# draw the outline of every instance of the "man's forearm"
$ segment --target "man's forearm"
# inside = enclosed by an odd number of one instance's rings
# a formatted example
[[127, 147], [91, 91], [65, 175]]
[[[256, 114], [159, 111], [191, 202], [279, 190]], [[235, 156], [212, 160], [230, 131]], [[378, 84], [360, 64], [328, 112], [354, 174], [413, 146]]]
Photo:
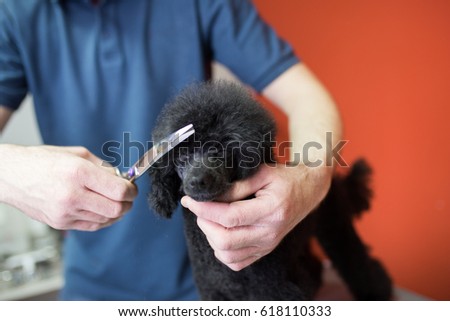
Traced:
[[[289, 121], [290, 139], [292, 143], [291, 154], [291, 160], [295, 162], [314, 164], [314, 166], [325, 165], [327, 160], [327, 156], [332, 150], [342, 138], [342, 125], [339, 113], [335, 103], [326, 90], [310, 71], [302, 63], [289, 69], [264, 89], [263, 94], [276, 104], [288, 115]], [[331, 155], [328, 155], [329, 160]]]

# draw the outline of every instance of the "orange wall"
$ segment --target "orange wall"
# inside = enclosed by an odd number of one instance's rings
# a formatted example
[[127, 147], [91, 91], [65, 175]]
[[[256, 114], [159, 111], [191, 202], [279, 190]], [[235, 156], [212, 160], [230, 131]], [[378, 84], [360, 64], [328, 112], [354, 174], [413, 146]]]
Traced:
[[450, 150], [449, 146], [450, 110], [450, 0], [382, 0], [372, 1], [348, 0], [254, 0], [261, 14], [279, 33], [293, 45], [296, 51], [315, 72], [333, 94], [341, 110], [345, 127], [345, 136], [350, 142], [344, 149], [345, 160], [350, 161], [362, 155], [370, 161], [375, 171], [374, 181], [375, 197], [372, 210], [358, 224], [358, 228], [367, 243], [371, 245], [374, 254], [382, 259], [398, 285], [438, 300], [450, 300]]

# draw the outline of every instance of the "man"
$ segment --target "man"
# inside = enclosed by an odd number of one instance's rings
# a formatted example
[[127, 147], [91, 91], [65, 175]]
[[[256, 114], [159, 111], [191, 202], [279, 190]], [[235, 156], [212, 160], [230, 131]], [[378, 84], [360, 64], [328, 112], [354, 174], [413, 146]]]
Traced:
[[[275, 103], [288, 114], [294, 151], [299, 151], [310, 140], [319, 143], [324, 148], [310, 150], [308, 161], [325, 161], [326, 139], [326, 132], [332, 132], [336, 142], [340, 137], [340, 121], [335, 105], [323, 87], [303, 63], [299, 62], [289, 45], [282, 41], [258, 16], [250, 2], [241, 0], [170, 0], [166, 1], [128, 0], [0, 0], [0, 131], [28, 91], [33, 94], [39, 126], [46, 145], [35, 147], [0, 145], [0, 201], [15, 206], [29, 216], [58, 229], [67, 230], [64, 255], [65, 285], [60, 298], [83, 300], [180, 300], [197, 298], [184, 242], [181, 214], [168, 221], [158, 219], [147, 209], [146, 196], [150, 183], [147, 178], [139, 180], [136, 186], [116, 176], [111, 168], [103, 165], [105, 159], [122, 168], [136, 160], [137, 156], [130, 152], [133, 142], [146, 142], [160, 109], [169, 98], [191, 82], [208, 79], [210, 62], [216, 60], [229, 67], [240, 79]], [[296, 167], [262, 167], [252, 179], [237, 183], [227, 197], [230, 203], [199, 203], [185, 196], [181, 202], [198, 216], [198, 225], [206, 235], [218, 259], [235, 271], [242, 269], [273, 250], [285, 235], [319, 203], [329, 188], [333, 168], [324, 166], [309, 167], [302, 162]], [[123, 160], [112, 159], [111, 150], [104, 147], [111, 141], [122, 142]], [[238, 201], [254, 193], [257, 197], [250, 201]]]

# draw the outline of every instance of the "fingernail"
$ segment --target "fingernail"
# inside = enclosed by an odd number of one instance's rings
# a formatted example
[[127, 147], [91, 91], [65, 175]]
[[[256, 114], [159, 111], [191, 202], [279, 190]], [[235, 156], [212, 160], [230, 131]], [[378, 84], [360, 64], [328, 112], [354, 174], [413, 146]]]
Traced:
[[183, 196], [181, 200], [181, 205], [186, 208], [188, 208], [188, 197], [184, 196]]

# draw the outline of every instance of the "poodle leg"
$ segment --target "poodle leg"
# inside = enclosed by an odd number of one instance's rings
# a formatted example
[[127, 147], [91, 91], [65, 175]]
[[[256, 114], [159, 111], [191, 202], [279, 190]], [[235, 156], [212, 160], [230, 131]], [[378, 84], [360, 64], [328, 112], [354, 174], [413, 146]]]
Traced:
[[380, 263], [369, 255], [369, 251], [362, 241], [353, 225], [353, 218], [360, 216], [365, 210], [369, 209], [372, 192], [369, 187], [371, 169], [365, 161], [362, 159], [355, 162], [346, 177], [336, 176], [333, 181], [329, 193], [317, 211], [317, 217], [316, 234], [319, 242], [356, 299], [363, 300], [389, 300], [392, 295], [392, 283], [390, 277]]
[[319, 226], [317, 236], [319, 242], [332, 262], [338, 272], [347, 284], [356, 299], [361, 300], [389, 300], [392, 296], [392, 283], [390, 278], [381, 264], [376, 260], [370, 256], [366, 247], [358, 235], [352, 223], [348, 218], [340, 216], [336, 211], [328, 211], [327, 215], [320, 215], [318, 226]]

